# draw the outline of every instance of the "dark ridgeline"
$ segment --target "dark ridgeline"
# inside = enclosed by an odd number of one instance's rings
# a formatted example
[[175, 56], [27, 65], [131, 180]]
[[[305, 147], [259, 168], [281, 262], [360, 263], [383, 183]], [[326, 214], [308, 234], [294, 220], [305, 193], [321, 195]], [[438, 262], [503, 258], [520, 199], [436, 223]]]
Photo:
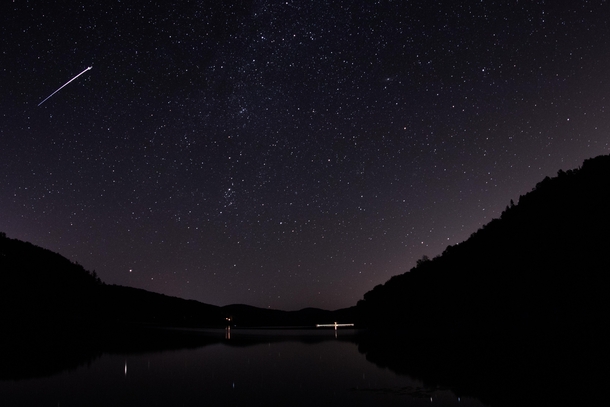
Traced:
[[354, 319], [354, 308], [332, 311], [309, 308], [298, 311], [284, 311], [260, 308], [244, 305], [232, 305], [221, 307], [151, 292], [135, 288], [103, 284], [94, 271], [90, 272], [60, 255], [26, 242], [8, 238], [4, 233], [0, 233], [0, 317], [5, 326], [11, 326], [15, 335], [23, 331], [45, 329], [57, 330], [100, 327], [150, 326], [192, 328], [236, 326], [244, 327], [265, 326], [313, 326], [317, 323], [331, 323], [337, 320]]
[[90, 272], [60, 255], [26, 242], [7, 238], [3, 232], [0, 236], [0, 317], [4, 326], [11, 327], [12, 336], [29, 335], [30, 331], [57, 332], [94, 328], [115, 324], [122, 324], [185, 326], [222, 325], [224, 320], [218, 307], [131, 288], [103, 284], [94, 271]]
[[92, 345], [87, 334], [87, 328], [96, 317], [96, 297], [102, 284], [95, 274], [87, 271], [82, 267], [51, 251], [14, 239], [8, 239], [4, 233], [0, 233], [0, 322], [1, 326], [0, 345], [0, 379], [12, 379], [47, 375], [62, 370], [72, 368], [89, 361], [99, 353]]
[[520, 197], [518, 204], [507, 206], [500, 218], [493, 220], [474, 233], [464, 242], [446, 248], [442, 255], [431, 259], [424, 257], [408, 272], [394, 277], [365, 294], [357, 306], [368, 326], [404, 326], [419, 336], [432, 334], [467, 335], [473, 332], [497, 335], [511, 335], [516, 332], [526, 332], [529, 337], [553, 337], [558, 333], [580, 337], [581, 332], [597, 332], [603, 327], [599, 318], [608, 315], [608, 292], [610, 275], [610, 155], [587, 160], [580, 169], [560, 173], [554, 178], [546, 178], [529, 193]]
[[493, 405], [517, 403], [524, 404], [574, 399], [581, 402], [605, 388], [610, 302], [608, 298], [610, 283], [610, 156], [601, 156], [585, 161], [580, 169], [559, 172], [556, 178], [547, 177], [515, 204], [511, 201], [502, 214], [471, 235], [465, 242], [449, 247], [439, 256], [432, 259], [424, 257], [408, 272], [394, 277], [365, 294], [357, 308], [366, 325], [379, 331], [391, 330], [362, 343], [361, 350], [371, 360], [432, 382], [452, 385], [456, 390], [483, 396]]
[[316, 308], [307, 308], [296, 311], [287, 311], [268, 309], [263, 309], [247, 305], [239, 304], [235, 304], [222, 307], [222, 311], [231, 318], [231, 325], [239, 327], [302, 327], [315, 327], [317, 323], [352, 322], [356, 319], [356, 308], [354, 307], [332, 311], [324, 310]]
[[19, 240], [7, 238], [4, 233], [0, 233], [0, 318], [3, 324], [10, 326], [18, 326], [23, 329], [32, 326], [74, 325], [90, 319], [93, 315], [95, 301], [101, 282], [94, 272], [89, 272], [79, 265], [71, 262], [61, 255]]
[[[189, 328], [269, 326], [305, 326], [314, 327], [316, 323], [330, 323], [353, 318], [355, 307], [346, 310], [328, 311], [310, 308], [291, 312], [258, 308], [244, 305], [216, 306], [128, 287], [105, 284], [92, 272], [58, 254], [26, 242], [9, 238], [0, 231], [0, 323], [3, 331], [0, 337], [0, 379], [16, 379], [48, 375], [89, 362], [103, 352], [136, 352], [201, 346], [224, 339], [201, 334]], [[250, 339], [229, 344], [240, 345], [257, 342]]]

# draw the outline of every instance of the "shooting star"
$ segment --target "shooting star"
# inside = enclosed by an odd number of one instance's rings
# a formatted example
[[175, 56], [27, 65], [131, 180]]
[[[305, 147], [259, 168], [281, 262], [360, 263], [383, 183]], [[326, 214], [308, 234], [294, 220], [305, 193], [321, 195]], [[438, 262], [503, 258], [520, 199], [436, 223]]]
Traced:
[[46, 98], [41, 102], [37, 105], [39, 106], [41, 105], [50, 98], [66, 86], [87, 71], [92, 69], [91, 65], [90, 67], [88, 67], [80, 73], [67, 82]]

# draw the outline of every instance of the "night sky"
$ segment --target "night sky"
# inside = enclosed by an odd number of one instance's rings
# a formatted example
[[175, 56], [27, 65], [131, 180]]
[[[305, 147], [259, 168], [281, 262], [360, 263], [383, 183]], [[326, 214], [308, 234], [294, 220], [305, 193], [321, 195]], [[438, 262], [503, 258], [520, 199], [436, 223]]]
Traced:
[[[0, 5], [0, 231], [57, 252], [97, 273], [104, 282], [131, 286], [217, 305], [236, 303], [291, 310], [309, 306], [332, 309], [354, 305], [367, 290], [412, 267], [422, 255], [437, 256], [449, 245], [461, 242], [548, 175], [578, 167], [584, 159], [610, 152], [610, 5], [605, 1], [371, 1], [107, 1], [99, 2], [14, 0]], [[91, 65], [89, 69], [38, 107], [47, 96]]]

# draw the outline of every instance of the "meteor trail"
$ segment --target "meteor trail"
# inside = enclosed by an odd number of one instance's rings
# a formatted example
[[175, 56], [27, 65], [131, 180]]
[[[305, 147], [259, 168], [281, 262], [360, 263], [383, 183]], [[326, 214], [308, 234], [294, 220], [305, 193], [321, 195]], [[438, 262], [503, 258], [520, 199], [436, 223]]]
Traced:
[[88, 67], [80, 73], [67, 82], [46, 98], [41, 102], [37, 105], [39, 106], [42, 105], [45, 101], [52, 97], [52, 96], [58, 92], [63, 88], [76, 79], [80, 76], [87, 71], [92, 69], [91, 65], [90, 67]]

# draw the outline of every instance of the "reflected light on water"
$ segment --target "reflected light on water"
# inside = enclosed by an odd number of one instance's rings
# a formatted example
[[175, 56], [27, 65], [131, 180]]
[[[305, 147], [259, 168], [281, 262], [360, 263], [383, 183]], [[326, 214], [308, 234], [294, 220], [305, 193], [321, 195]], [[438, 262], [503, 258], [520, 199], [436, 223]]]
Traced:
[[[205, 400], [207, 405], [246, 405], [251, 407], [275, 405], [329, 406], [374, 407], [423, 407], [431, 403], [448, 407], [457, 406], [461, 399], [447, 390], [428, 387], [414, 379], [397, 375], [388, 369], [372, 364], [358, 349], [358, 344], [345, 339], [349, 333], [342, 329], [336, 340], [330, 332], [308, 331], [309, 336], [296, 336], [297, 331], [287, 331], [285, 340], [261, 336], [270, 332], [226, 328], [214, 331], [215, 338], [226, 343], [214, 343], [195, 348], [123, 354], [105, 353], [88, 365], [40, 379], [11, 382], [0, 380], [0, 406], [25, 405], [45, 405], [51, 398], [60, 401], [60, 405], [110, 405], [117, 407], [140, 405], [181, 405], [187, 407], [201, 406], [201, 400]], [[466, 399], [458, 405], [468, 407], [486, 407], [475, 400]], [[123, 362], [123, 376], [116, 373]], [[7, 404], [5, 400], [18, 400], [17, 404]], [[129, 362], [130, 380], [126, 379]], [[248, 341], [248, 335], [256, 340]]]

